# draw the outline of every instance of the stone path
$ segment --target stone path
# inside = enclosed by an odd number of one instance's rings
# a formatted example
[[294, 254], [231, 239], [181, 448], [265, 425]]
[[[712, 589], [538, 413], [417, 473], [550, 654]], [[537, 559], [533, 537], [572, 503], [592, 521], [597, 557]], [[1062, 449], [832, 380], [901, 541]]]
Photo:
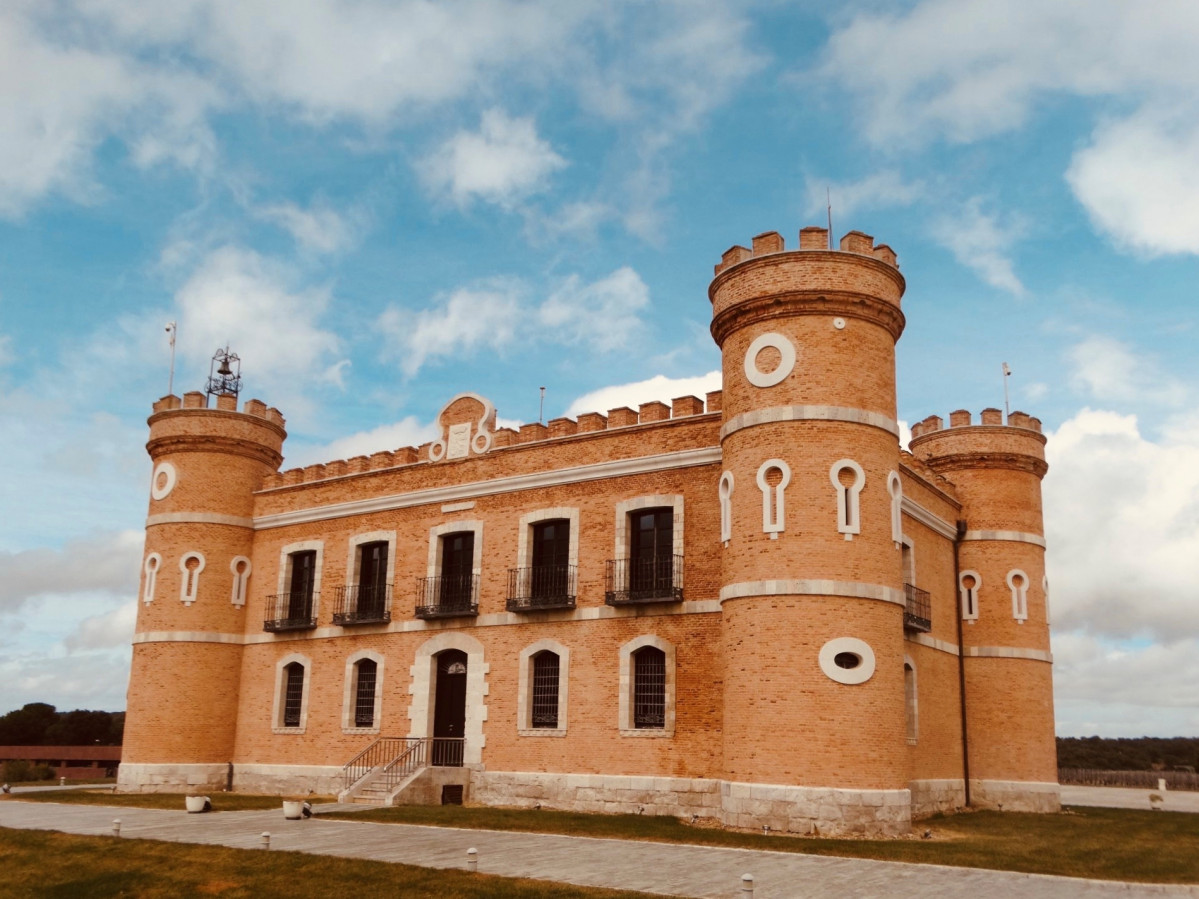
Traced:
[[467, 848], [477, 847], [479, 872], [703, 899], [735, 899], [740, 896], [740, 876], [747, 872], [755, 875], [755, 899], [883, 897], [890, 899], [948, 897], [1040, 899], [1163, 896], [1199, 897], [1199, 887], [1140, 885], [948, 867], [734, 849], [546, 835], [383, 824], [322, 819], [285, 821], [280, 810], [191, 814], [179, 811], [9, 801], [0, 801], [0, 827], [55, 830], [74, 834], [111, 835], [113, 818], [121, 819], [121, 838], [141, 838], [258, 849], [263, 831], [271, 833], [271, 849], [399, 862], [436, 868], [465, 868]]
[[[1061, 785], [1061, 798], [1064, 805], [1150, 810], [1148, 798], [1149, 794], [1158, 791], [1141, 788], [1094, 787], [1089, 786]], [[1169, 791], [1161, 794], [1164, 800], [1163, 809], [1167, 811], [1199, 813], [1199, 792], [1191, 791]]]

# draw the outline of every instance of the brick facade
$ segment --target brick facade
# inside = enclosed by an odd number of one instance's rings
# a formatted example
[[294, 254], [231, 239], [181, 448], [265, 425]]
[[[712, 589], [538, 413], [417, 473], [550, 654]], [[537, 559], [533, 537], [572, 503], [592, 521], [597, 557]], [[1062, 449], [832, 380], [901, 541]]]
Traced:
[[[121, 779], [123, 789], [341, 790], [343, 764], [381, 737], [453, 737], [464, 774], [426, 770], [404, 797], [433, 802], [438, 784], [465, 782], [468, 799], [486, 803], [707, 816], [732, 825], [810, 832], [903, 833], [920, 814], [972, 804], [1037, 809], [1057, 807], [1040, 478], [1046, 473], [1039, 421], [1021, 413], [926, 419], [914, 428], [910, 454], [899, 449], [894, 350], [905, 323], [900, 304], [905, 285], [891, 250], [854, 231], [830, 251], [824, 230], [807, 228], [796, 251], [771, 231], [725, 253], [711, 286], [712, 332], [724, 357], [724, 391], [503, 430], [488, 400], [470, 393], [453, 398], [439, 415], [440, 437], [429, 444], [280, 472], [284, 419], [264, 403], [224, 397], [210, 410], [202, 394], [163, 397], [148, 422], [154, 470]], [[370, 573], [363, 553], [379, 542], [385, 571]]]

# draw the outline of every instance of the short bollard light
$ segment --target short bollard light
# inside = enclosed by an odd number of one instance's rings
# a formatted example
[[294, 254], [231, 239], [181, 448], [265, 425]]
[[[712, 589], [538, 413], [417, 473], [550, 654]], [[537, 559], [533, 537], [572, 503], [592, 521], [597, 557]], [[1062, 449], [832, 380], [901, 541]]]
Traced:
[[478, 853], [477, 849], [472, 847], [467, 850], [467, 871], [472, 873], [477, 872], [478, 862]]
[[262, 832], [260, 840], [260, 848], [268, 850], [270, 849], [271, 836], [270, 832]]
[[119, 838], [121, 829], [121, 821], [118, 817], [118, 819], [113, 819], [112, 824], [112, 835]]
[[65, 786], [66, 784], [66, 778], [67, 777], [64, 776], [60, 777], [60, 786]]
[[747, 873], [741, 877], [741, 893], [742, 899], [753, 899], [754, 891], [754, 879], [751, 874]]

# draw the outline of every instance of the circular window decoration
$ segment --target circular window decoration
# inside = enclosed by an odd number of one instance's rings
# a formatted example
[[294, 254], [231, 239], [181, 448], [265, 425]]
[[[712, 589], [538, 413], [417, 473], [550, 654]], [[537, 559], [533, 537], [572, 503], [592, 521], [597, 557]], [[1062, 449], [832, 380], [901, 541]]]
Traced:
[[177, 480], [177, 470], [170, 462], [161, 462], [155, 467], [152, 478], [152, 499], [157, 500], [163, 500], [173, 489]]
[[864, 683], [872, 677], [876, 665], [873, 649], [864, 641], [856, 638], [842, 637], [828, 641], [819, 651], [819, 663], [822, 670], [829, 678], [841, 684], [854, 685]]
[[[747, 350], [744, 363], [744, 369], [747, 380], [756, 387], [763, 388], [776, 385], [786, 378], [793, 370], [796, 359], [796, 351], [794, 346], [786, 336], [775, 332], [769, 332], [758, 337], [752, 342]], [[757, 360], [760, 353], [768, 347], [776, 350], [780, 357], [778, 365], [772, 371], [764, 372], [759, 368]]]

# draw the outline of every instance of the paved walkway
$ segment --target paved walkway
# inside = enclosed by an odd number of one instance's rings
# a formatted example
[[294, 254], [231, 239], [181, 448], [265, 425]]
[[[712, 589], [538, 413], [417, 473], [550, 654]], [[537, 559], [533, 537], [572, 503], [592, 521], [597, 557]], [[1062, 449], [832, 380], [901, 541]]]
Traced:
[[[1091, 786], [1061, 785], [1061, 798], [1064, 805], [1150, 810], [1148, 798], [1149, 794], [1158, 791], [1142, 788], [1096, 787]], [[1169, 791], [1160, 794], [1163, 798], [1163, 809], [1167, 811], [1199, 813], [1199, 792], [1191, 791]]]
[[464, 868], [467, 848], [477, 847], [479, 872], [703, 899], [733, 899], [740, 896], [740, 877], [747, 872], [755, 875], [755, 899], [882, 897], [897, 899], [944, 897], [1047, 899], [1161, 896], [1199, 897], [1199, 887], [1140, 885], [948, 867], [826, 857], [787, 853], [547, 835], [441, 828], [321, 819], [285, 821], [280, 810], [191, 814], [179, 811], [9, 801], [0, 801], [0, 827], [55, 830], [74, 834], [111, 835], [113, 818], [121, 820], [121, 836], [258, 849], [263, 831], [271, 832], [271, 849], [363, 858], [441, 868]]

